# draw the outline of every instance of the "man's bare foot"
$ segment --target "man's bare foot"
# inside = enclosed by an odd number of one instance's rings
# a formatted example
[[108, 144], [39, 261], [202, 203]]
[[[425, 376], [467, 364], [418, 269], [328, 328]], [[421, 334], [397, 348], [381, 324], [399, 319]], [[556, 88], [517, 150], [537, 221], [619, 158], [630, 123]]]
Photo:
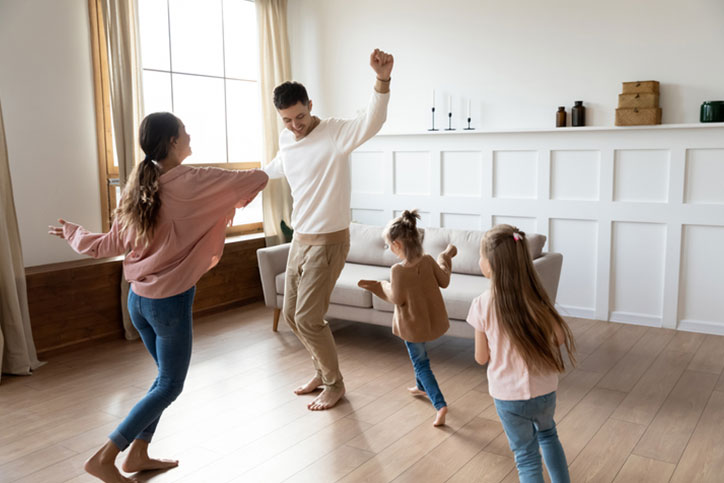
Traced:
[[448, 410], [447, 406], [443, 406], [445, 407], [440, 408], [437, 412], [435, 420], [433, 424], [436, 427], [445, 425], [446, 413], [447, 415]]
[[108, 443], [84, 463], [84, 468], [87, 473], [97, 478], [106, 483], [138, 483], [138, 479], [128, 478], [122, 475], [115, 465], [115, 458], [118, 453], [118, 450], [108, 452]]
[[303, 385], [298, 387], [294, 391], [295, 394], [300, 395], [307, 394], [313, 392], [319, 388], [322, 384], [322, 379], [318, 376], [314, 376], [310, 381]]
[[424, 392], [426, 391], [421, 390], [416, 386], [412, 386], [414, 387], [409, 387], [407, 388], [411, 395], [416, 396], [424, 396], [428, 395]]
[[330, 409], [335, 406], [340, 399], [345, 395], [345, 388], [337, 389], [333, 389], [329, 387], [325, 387], [320, 395], [315, 398], [307, 407], [313, 411]]

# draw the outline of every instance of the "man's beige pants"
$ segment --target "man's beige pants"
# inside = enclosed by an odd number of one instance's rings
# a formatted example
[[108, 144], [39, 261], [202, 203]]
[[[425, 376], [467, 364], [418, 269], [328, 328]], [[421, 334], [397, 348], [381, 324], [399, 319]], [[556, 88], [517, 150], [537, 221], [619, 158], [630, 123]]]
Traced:
[[327, 322], [324, 318], [329, 306], [331, 294], [344, 265], [350, 246], [348, 239], [341, 243], [321, 245], [313, 245], [302, 243], [294, 239], [291, 246], [287, 265], [283, 309], [284, 319], [311, 355], [317, 375], [321, 378], [323, 385], [335, 389], [343, 388], [343, 379], [339, 368], [337, 352], [332, 332]]

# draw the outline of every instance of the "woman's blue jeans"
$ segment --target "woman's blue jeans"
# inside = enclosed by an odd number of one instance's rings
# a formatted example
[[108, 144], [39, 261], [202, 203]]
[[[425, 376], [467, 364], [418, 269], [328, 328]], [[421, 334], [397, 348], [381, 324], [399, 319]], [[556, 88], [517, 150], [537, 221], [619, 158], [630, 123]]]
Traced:
[[544, 460], [552, 483], [569, 483], [570, 479], [565, 454], [558, 437], [554, 419], [554, 415], [556, 403], [556, 393], [552, 392], [529, 400], [509, 401], [494, 399], [496, 409], [515, 457], [520, 483], [544, 483], [539, 446], [542, 451]]
[[133, 324], [138, 331], [145, 346], [158, 366], [158, 375], [145, 396], [133, 408], [121, 424], [110, 434], [109, 439], [123, 452], [135, 438], [150, 442], [163, 412], [181, 393], [188, 370], [192, 351], [192, 306], [195, 293], [195, 286], [187, 291], [177, 295], [160, 299], [152, 299], [138, 296], [130, 289], [128, 300], [128, 309]]
[[425, 391], [434, 406], [437, 411], [447, 405], [437, 383], [435, 377], [430, 368], [430, 362], [426, 350], [425, 343], [414, 343], [405, 341], [406, 346], [415, 371], [417, 387], [419, 389]]

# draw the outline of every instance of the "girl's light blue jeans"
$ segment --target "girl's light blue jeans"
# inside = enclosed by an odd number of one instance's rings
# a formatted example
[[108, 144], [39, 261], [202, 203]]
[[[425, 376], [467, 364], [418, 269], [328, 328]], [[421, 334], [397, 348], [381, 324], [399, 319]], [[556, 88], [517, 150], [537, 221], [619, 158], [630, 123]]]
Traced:
[[145, 346], [158, 366], [158, 375], [145, 396], [133, 408], [121, 424], [109, 435], [109, 439], [123, 452], [135, 438], [151, 442], [162, 413], [181, 393], [188, 370], [192, 351], [192, 305], [195, 293], [195, 286], [187, 291], [177, 295], [161, 299], [152, 299], [138, 296], [130, 289], [128, 300], [128, 309], [133, 324], [138, 331]]
[[405, 341], [406, 346], [415, 371], [417, 388], [426, 392], [436, 410], [438, 410], [447, 405], [432, 371], [430, 367], [430, 362], [426, 350], [425, 343], [414, 343]]
[[558, 437], [554, 419], [554, 415], [556, 403], [556, 393], [552, 392], [529, 400], [509, 401], [494, 399], [496, 409], [515, 457], [520, 483], [544, 483], [539, 446], [542, 451], [544, 460], [552, 483], [569, 483], [570, 479], [565, 454]]

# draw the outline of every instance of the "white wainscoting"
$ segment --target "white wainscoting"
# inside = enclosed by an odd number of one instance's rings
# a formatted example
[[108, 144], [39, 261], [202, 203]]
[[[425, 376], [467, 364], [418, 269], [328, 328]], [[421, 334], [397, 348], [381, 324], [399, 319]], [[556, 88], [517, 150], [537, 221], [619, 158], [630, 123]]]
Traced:
[[624, 128], [571, 128], [556, 130], [415, 133], [377, 136], [352, 154], [352, 218], [358, 222], [382, 225], [405, 209], [419, 208], [422, 216], [421, 226], [485, 230], [498, 223], [512, 223], [527, 232], [540, 232], [548, 237], [546, 249], [564, 254], [564, 259], [557, 304], [562, 314], [595, 319], [720, 334], [724, 334], [724, 124], [694, 124]]

